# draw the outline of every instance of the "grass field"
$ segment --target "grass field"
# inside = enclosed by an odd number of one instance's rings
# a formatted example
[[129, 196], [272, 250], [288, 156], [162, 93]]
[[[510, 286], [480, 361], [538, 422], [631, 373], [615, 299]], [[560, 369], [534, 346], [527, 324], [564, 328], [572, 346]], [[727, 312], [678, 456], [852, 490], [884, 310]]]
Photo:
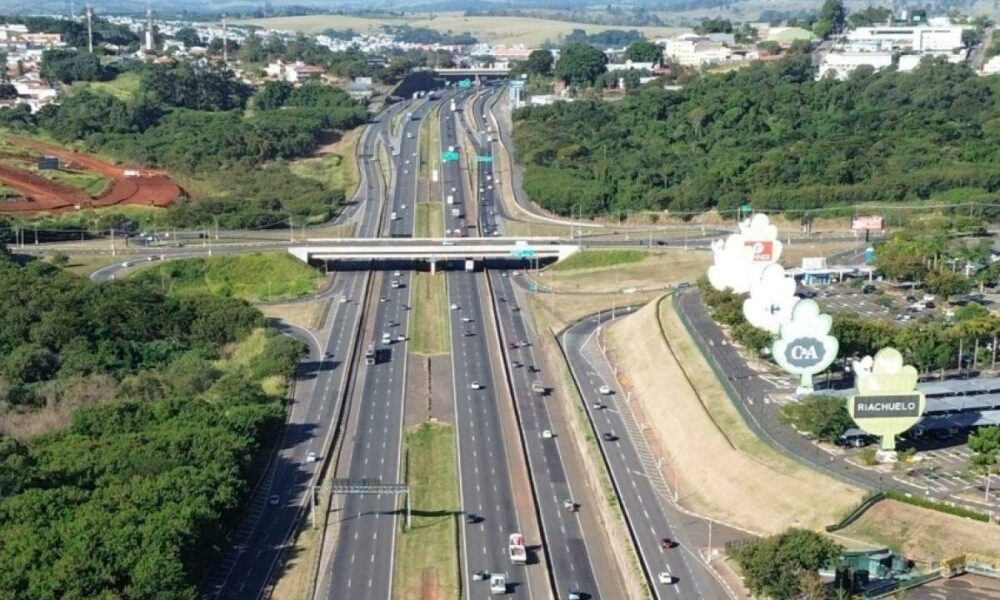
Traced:
[[406, 482], [411, 488], [412, 527], [398, 536], [396, 553], [393, 597], [402, 600], [457, 600], [459, 596], [458, 563], [458, 496], [454, 430], [450, 425], [428, 422], [406, 431]]
[[127, 72], [120, 75], [113, 80], [104, 82], [81, 82], [73, 85], [76, 87], [85, 87], [91, 90], [105, 93], [111, 95], [120, 100], [128, 101], [134, 98], [139, 91], [140, 85], [140, 74], [133, 72]]
[[849, 546], [852, 539], [871, 544], [888, 547], [902, 553], [909, 558], [924, 562], [939, 560], [966, 552], [981, 553], [1000, 558], [1000, 525], [978, 522], [890, 500], [881, 502], [870, 509], [857, 521], [834, 536], [842, 544]]
[[96, 198], [105, 192], [111, 184], [111, 180], [95, 172], [82, 170], [72, 170], [64, 168], [56, 170], [48, 170], [36, 171], [36, 173], [51, 180], [73, 188], [81, 190], [91, 197]]
[[162, 263], [139, 272], [135, 277], [159, 283], [164, 291], [180, 295], [206, 293], [240, 298], [250, 301], [267, 301], [294, 298], [314, 292], [321, 285], [322, 277], [317, 271], [288, 254], [277, 252], [203, 258], [181, 259]]
[[443, 206], [439, 203], [433, 202], [431, 203], [421, 203], [417, 205], [416, 220], [415, 227], [416, 233], [416, 237], [443, 237], [444, 233]]
[[[623, 387], [631, 392], [650, 430], [650, 439], [679, 475], [681, 502], [699, 512], [759, 532], [772, 534], [791, 526], [815, 528], [834, 522], [862, 499], [862, 491], [815, 472], [775, 451], [756, 436], [744, 422], [678, 318], [670, 300], [646, 307], [612, 327], [608, 342], [618, 366]], [[726, 500], [739, 497], [737, 504]]]
[[625, 264], [641, 262], [649, 255], [645, 252], [636, 250], [583, 250], [553, 266], [554, 270], [564, 271], [582, 269], [590, 269], [616, 266]]
[[384, 25], [397, 26], [406, 24], [412, 27], [428, 27], [442, 32], [469, 33], [481, 41], [497, 44], [524, 44], [530, 47], [537, 47], [548, 41], [557, 42], [574, 29], [582, 29], [591, 34], [613, 28], [622, 29], [637, 29], [650, 39], [654, 39], [671, 36], [687, 29], [672, 27], [614, 27], [537, 18], [521, 17], [466, 16], [457, 12], [444, 12], [435, 14], [416, 14], [393, 18], [363, 17], [340, 15], [317, 15], [247, 20], [241, 22], [263, 27], [316, 33], [329, 28], [343, 29], [350, 28], [363, 33], [379, 32]]
[[[572, 263], [579, 256], [586, 257], [590, 252], [575, 255], [551, 268], [535, 279], [561, 292], [605, 293], [626, 290], [661, 290], [680, 281], [694, 281], [705, 272], [712, 260], [710, 253], [698, 251], [668, 250], [667, 251], [646, 253], [638, 251], [626, 251], [643, 255], [641, 262], [631, 262], [591, 268], [572, 268]], [[563, 264], [569, 264], [571, 268], [564, 268]]]

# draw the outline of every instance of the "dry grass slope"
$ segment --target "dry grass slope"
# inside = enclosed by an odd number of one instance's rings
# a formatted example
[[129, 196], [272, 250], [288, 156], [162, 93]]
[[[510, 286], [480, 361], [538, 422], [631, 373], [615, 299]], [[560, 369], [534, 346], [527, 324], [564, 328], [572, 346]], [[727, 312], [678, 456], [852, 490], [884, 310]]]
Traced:
[[[664, 301], [659, 315], [657, 303], [652, 303], [612, 328], [610, 335], [610, 345], [623, 377], [623, 384], [634, 393], [649, 422], [653, 424], [652, 434], [679, 472], [682, 502], [699, 512], [762, 533], [776, 533], [790, 526], [817, 528], [835, 521], [862, 498], [861, 491], [803, 467], [772, 449], [757, 438], [744, 423], [674, 313], [670, 301]], [[658, 316], [676, 354], [672, 354], [662, 335]], [[685, 371], [691, 378], [694, 388], [686, 382]]]

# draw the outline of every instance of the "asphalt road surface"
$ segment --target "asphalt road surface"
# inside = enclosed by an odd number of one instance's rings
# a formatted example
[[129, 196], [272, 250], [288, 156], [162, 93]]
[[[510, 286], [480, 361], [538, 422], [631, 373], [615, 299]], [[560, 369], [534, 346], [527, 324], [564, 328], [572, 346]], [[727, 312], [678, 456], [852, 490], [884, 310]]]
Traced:
[[[547, 556], [555, 586], [556, 598], [568, 598], [572, 589], [585, 598], [612, 598], [616, 595], [609, 589], [601, 593], [577, 508], [588, 501], [573, 492], [583, 490], [582, 484], [570, 482], [560, 449], [561, 441], [553, 425], [543, 397], [532, 391], [533, 381], [541, 377], [529, 338], [529, 333], [509, 279], [494, 270], [487, 273], [491, 283], [493, 308], [498, 319], [501, 345], [511, 380], [513, 397], [518, 408], [519, 420], [539, 511]], [[494, 170], [491, 160], [477, 161], [479, 213], [478, 230], [485, 233], [496, 228]], [[488, 95], [480, 94], [471, 104], [473, 114], [465, 116], [470, 126], [479, 157], [493, 157], [492, 145], [486, 138], [484, 113]], [[553, 437], [544, 438], [541, 433], [546, 430], [553, 432]], [[593, 535], [592, 540], [600, 540], [599, 535]], [[565, 506], [568, 499], [572, 507]]]
[[[309, 342], [309, 357], [300, 363], [296, 376], [295, 397], [274, 463], [251, 500], [250, 506], [234, 535], [234, 543], [202, 585], [204, 597], [243, 599], [261, 597], [284, 546], [289, 540], [303, 512], [320, 461], [309, 462], [309, 454], [314, 452], [319, 460], [330, 447], [347, 373], [344, 363], [350, 352], [359, 320], [366, 273], [343, 273], [338, 276], [330, 292], [348, 299], [332, 307], [327, 322], [329, 326], [317, 339], [305, 332], [299, 334]], [[363, 181], [354, 200], [360, 208], [360, 232], [373, 235], [377, 230], [379, 212], [385, 192], [382, 179], [374, 162], [362, 159]], [[385, 122], [378, 122], [366, 129], [359, 144], [360, 152], [372, 154]]]
[[[347, 426], [352, 436], [345, 441], [350, 445], [350, 462], [347, 473], [337, 473], [339, 477], [357, 482], [363, 480], [391, 484], [402, 483], [401, 450], [407, 353], [405, 336], [408, 329], [411, 271], [386, 271], [374, 296], [372, 337], [365, 346], [375, 349], [376, 364], [362, 366], [356, 375], [363, 378], [360, 406]], [[400, 525], [398, 519], [402, 498], [392, 495], [347, 495], [339, 509], [335, 502], [331, 507], [331, 522], [338, 528], [336, 552], [329, 577], [323, 579], [325, 584], [317, 596], [333, 599], [342, 597], [376, 599], [391, 599], [395, 535]], [[394, 171], [393, 192], [386, 208], [388, 216], [383, 228], [391, 237], [411, 237], [414, 229], [420, 124], [435, 104], [421, 102], [406, 107], [396, 151], [392, 153], [391, 161]]]
[[[531, 565], [513, 565], [508, 556], [509, 535], [523, 532], [518, 519], [499, 406], [501, 396], [498, 386], [504, 382], [494, 382], [477, 273], [462, 271], [450, 271], [446, 273], [450, 311], [451, 349], [456, 421], [458, 434], [458, 462], [461, 504], [467, 518], [461, 531], [463, 586], [466, 598], [478, 598], [489, 592], [485, 581], [472, 581], [471, 573], [480, 570], [507, 575], [508, 591], [515, 597], [532, 598], [527, 571]], [[446, 228], [463, 230], [464, 217], [451, 217], [450, 208], [458, 208], [463, 215], [468, 208], [460, 161], [442, 162], [442, 187], [445, 195], [453, 195], [454, 204], [444, 206]], [[458, 146], [460, 111], [450, 112], [445, 102], [440, 121], [442, 147]], [[455, 103], [461, 107], [463, 97], [459, 94]]]
[[[642, 432], [617, 387], [617, 381], [597, 343], [596, 337], [600, 326], [609, 324], [608, 315], [585, 318], [565, 332], [561, 340], [572, 373], [584, 403], [623, 508], [651, 590], [657, 599], [672, 597], [713, 600], [729, 597], [729, 593], [709, 571], [703, 560], [710, 555], [698, 546], [705, 540], [700, 536], [696, 542], [688, 529], [706, 529], [708, 524], [681, 511], [667, 499], [670, 493], [662, 477], [656, 457], [652, 455], [645, 443]], [[677, 543], [673, 547], [662, 548], [661, 541], [665, 537]], [[661, 572], [669, 576], [668, 582], [659, 581]]]

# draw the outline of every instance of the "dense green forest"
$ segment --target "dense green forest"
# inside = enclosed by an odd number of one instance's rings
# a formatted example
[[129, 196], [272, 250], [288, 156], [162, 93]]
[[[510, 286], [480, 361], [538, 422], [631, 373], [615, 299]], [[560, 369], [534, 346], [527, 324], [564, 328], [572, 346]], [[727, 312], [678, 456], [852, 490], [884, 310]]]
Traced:
[[[261, 329], [262, 317], [253, 307], [236, 299], [204, 296], [179, 298], [161, 296], [154, 286], [131, 280], [99, 285], [36, 261], [21, 267], [0, 255], [0, 511], [0, 597], [26, 599], [97, 598], [197, 598], [197, 584], [218, 555], [244, 503], [263, 457], [275, 439], [284, 416], [281, 402], [261, 385], [269, 378], [290, 376], [302, 347], [297, 342]], [[253, 345], [238, 362], [225, 344]], [[63, 405], [71, 408], [65, 422], [50, 422]]]
[[514, 135], [518, 160], [526, 166], [524, 188], [532, 199], [556, 213], [602, 214], [630, 210], [665, 210], [688, 215], [715, 208], [728, 212], [747, 200], [757, 209], [782, 210], [795, 214], [808, 209], [872, 202], [896, 202], [946, 198], [952, 201], [973, 197], [977, 202], [1000, 203], [1000, 113], [996, 78], [980, 78], [965, 66], [926, 61], [911, 74], [858, 68], [847, 81], [817, 80], [808, 56], [792, 56], [776, 62], [756, 64], [738, 71], [702, 77], [678, 91], [665, 91], [654, 83], [638, 89], [616, 104], [591, 98], [548, 106], [524, 108], [515, 115]]
[[86, 149], [111, 155], [125, 161], [164, 167], [176, 174], [204, 180], [211, 191], [200, 195], [195, 202], [183, 202], [168, 209], [158, 223], [182, 227], [219, 225], [227, 228], [256, 227], [286, 223], [290, 217], [298, 221], [327, 219], [344, 199], [343, 191], [326, 188], [321, 183], [292, 174], [281, 161], [310, 154], [324, 138], [367, 121], [367, 111], [342, 90], [313, 82], [292, 91], [274, 83], [258, 92], [267, 102], [253, 102], [253, 90], [225, 70], [180, 64], [170, 67], [136, 67], [141, 73], [140, 91], [128, 101], [86, 89], [75, 90], [59, 104], [45, 107], [34, 116], [22, 109], [0, 109], [0, 126], [16, 130], [45, 132], [63, 143], [80, 143]]

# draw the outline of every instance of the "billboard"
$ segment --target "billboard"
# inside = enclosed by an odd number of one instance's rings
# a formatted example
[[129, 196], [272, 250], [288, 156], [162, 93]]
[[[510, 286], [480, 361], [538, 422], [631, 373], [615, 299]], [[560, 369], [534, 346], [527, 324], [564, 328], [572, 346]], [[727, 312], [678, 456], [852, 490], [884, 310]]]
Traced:
[[810, 270], [819, 270], [827, 268], [827, 261], [825, 257], [803, 257], [801, 265], [803, 269]]
[[773, 342], [771, 350], [773, 358], [788, 373], [801, 376], [801, 388], [812, 388], [812, 376], [826, 369], [835, 359], [839, 350], [838, 340], [828, 333], [832, 326], [832, 316], [825, 314], [821, 315], [819, 305], [811, 299], [797, 301], [792, 309], [790, 318], [780, 324], [780, 337]]
[[855, 216], [852, 220], [852, 229], [856, 231], [881, 231], [884, 227], [884, 220], [882, 216]]
[[774, 242], [765, 240], [759, 241], [748, 241], [743, 242], [745, 246], [752, 248], [753, 256], [752, 260], [756, 263], [770, 263], [774, 262]]
[[796, 283], [794, 279], [786, 276], [784, 268], [779, 264], [768, 265], [762, 272], [760, 279], [750, 285], [750, 296], [742, 302], [744, 315], [749, 323], [754, 326], [774, 334], [778, 333], [781, 323], [787, 320], [799, 298], [795, 295]]
[[925, 409], [925, 398], [922, 393], [915, 391], [918, 375], [914, 367], [903, 364], [903, 358], [899, 351], [893, 348], [882, 348], [871, 362], [871, 368], [855, 369], [855, 378], [856, 393], [848, 399], [847, 410], [859, 428], [872, 435], [881, 436], [881, 450], [892, 451], [895, 447], [895, 437], [909, 429], [919, 421]]
[[724, 240], [712, 241], [713, 265], [708, 268], [708, 280], [718, 290], [728, 289], [739, 294], [748, 292], [752, 283], [758, 280], [764, 268], [780, 259], [783, 244], [777, 239], [778, 233], [776, 227], [770, 224], [767, 215], [757, 214], [739, 224], [739, 232], [730, 235]]
[[871, 419], [877, 419], [903, 417], [920, 417], [920, 393], [912, 394], [858, 395], [852, 397], [853, 413], [856, 418]]

